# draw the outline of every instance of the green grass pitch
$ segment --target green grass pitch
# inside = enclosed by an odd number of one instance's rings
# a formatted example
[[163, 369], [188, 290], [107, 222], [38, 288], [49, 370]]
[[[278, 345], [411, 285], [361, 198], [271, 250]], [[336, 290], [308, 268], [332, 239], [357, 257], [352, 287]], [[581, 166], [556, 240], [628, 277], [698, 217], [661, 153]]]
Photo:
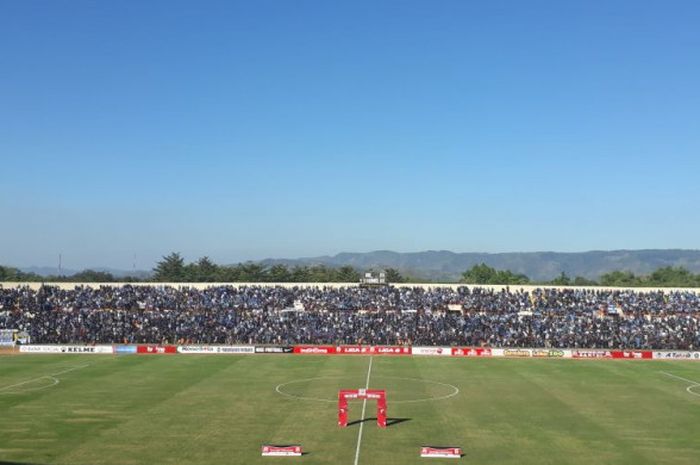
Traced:
[[[0, 357], [0, 464], [77, 465], [126, 464], [247, 464], [354, 465], [360, 423], [341, 429], [336, 426], [336, 397], [338, 388], [364, 388], [371, 358], [362, 356], [133, 356], [25, 355]], [[358, 461], [362, 465], [400, 465], [437, 462], [476, 465], [654, 464], [700, 465], [700, 388], [687, 390], [693, 384], [662, 372], [700, 383], [700, 365], [692, 362], [467, 359], [374, 356], [372, 360], [369, 387], [387, 390], [388, 413], [395, 423], [381, 431], [372, 420], [364, 423]], [[263, 443], [302, 444], [308, 454], [298, 458], [261, 458], [260, 447]], [[420, 459], [420, 445], [461, 445], [465, 455], [460, 459]], [[350, 421], [360, 419], [362, 403], [351, 404]], [[368, 401], [366, 417], [374, 417], [374, 405]]]

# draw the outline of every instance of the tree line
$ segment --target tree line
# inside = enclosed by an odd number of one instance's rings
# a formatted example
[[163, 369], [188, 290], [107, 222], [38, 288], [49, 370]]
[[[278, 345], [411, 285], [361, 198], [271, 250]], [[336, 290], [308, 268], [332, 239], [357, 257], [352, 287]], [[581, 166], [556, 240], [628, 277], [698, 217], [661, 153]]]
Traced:
[[[364, 271], [360, 271], [351, 266], [331, 267], [320, 265], [288, 267], [282, 264], [267, 266], [254, 262], [242, 263], [234, 265], [218, 265], [206, 256], [187, 264], [181, 254], [173, 252], [160, 260], [153, 269], [151, 277], [144, 279], [130, 276], [124, 277], [115, 277], [112, 273], [89, 270], [66, 276], [43, 276], [33, 273], [26, 273], [16, 268], [0, 266], [0, 281], [13, 282], [301, 282], [343, 282], [358, 283]], [[393, 268], [384, 269], [388, 281], [392, 283], [408, 282], [409, 278]]]
[[134, 282], [143, 281], [140, 278], [131, 276], [117, 277], [110, 273], [106, 272], [87, 269], [77, 273], [69, 275], [52, 275], [46, 276], [33, 273], [23, 272], [17, 268], [0, 265], [0, 281], [11, 282]]
[[[362, 273], [352, 266], [330, 267], [324, 265], [300, 266], [288, 267], [282, 264], [267, 266], [253, 262], [244, 263], [233, 265], [219, 265], [214, 263], [206, 256], [187, 264], [179, 253], [173, 252], [159, 261], [153, 271], [153, 281], [174, 282], [359, 282]], [[404, 282], [408, 279], [397, 270], [390, 268], [385, 270], [389, 282]]]
[[461, 282], [469, 284], [512, 285], [535, 284], [544, 284], [560, 286], [595, 286], [618, 287], [700, 287], [700, 274], [695, 274], [683, 267], [675, 267], [669, 266], [659, 268], [648, 275], [637, 275], [628, 271], [613, 271], [601, 275], [598, 281], [579, 276], [571, 278], [564, 271], [556, 278], [550, 281], [540, 282], [533, 282], [525, 274], [516, 274], [509, 270], [497, 270], [482, 263], [474, 266], [462, 274]]
[[[179, 253], [173, 252], [160, 260], [153, 269], [153, 274], [145, 279], [131, 276], [117, 277], [107, 272], [87, 270], [68, 276], [43, 276], [33, 273], [26, 273], [16, 268], [0, 265], [0, 281], [11, 282], [212, 282], [358, 282], [364, 270], [358, 270], [351, 266], [329, 267], [324, 265], [296, 266], [291, 267], [281, 264], [266, 266], [254, 262], [242, 263], [234, 265], [220, 265], [213, 262], [206, 256], [188, 264]], [[662, 267], [647, 275], [637, 275], [628, 271], [614, 271], [601, 275], [598, 280], [591, 280], [580, 276], [572, 277], [563, 272], [551, 281], [534, 281], [524, 274], [505, 270], [498, 270], [483, 263], [473, 266], [461, 275], [460, 283], [469, 284], [498, 285], [522, 285], [526, 284], [568, 286], [650, 287], [700, 287], [700, 274], [695, 274], [683, 267]], [[394, 268], [384, 269], [389, 283], [416, 282], [426, 282], [403, 274]]]

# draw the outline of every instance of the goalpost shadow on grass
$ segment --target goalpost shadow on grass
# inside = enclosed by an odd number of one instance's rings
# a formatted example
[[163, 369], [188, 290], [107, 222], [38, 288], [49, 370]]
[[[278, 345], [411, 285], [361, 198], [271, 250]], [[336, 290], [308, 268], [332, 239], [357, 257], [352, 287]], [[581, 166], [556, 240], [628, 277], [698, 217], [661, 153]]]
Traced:
[[[389, 427], [405, 422], [413, 420], [410, 418], [392, 418], [387, 418], [386, 426]], [[376, 422], [377, 418], [375, 417], [367, 417], [369, 418], [355, 420], [350, 422], [348, 422], [347, 426], [358, 425], [365, 422]]]

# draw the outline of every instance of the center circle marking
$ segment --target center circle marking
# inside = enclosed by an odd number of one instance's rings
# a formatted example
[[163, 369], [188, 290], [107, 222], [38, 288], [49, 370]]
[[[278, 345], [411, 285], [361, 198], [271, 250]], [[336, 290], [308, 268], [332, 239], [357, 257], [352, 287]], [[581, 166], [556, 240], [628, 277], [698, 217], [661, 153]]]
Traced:
[[[418, 378], [414, 378], [390, 376], [377, 376], [374, 378], [385, 379], [392, 379], [408, 381], [414, 381], [448, 387], [453, 391], [448, 394], [441, 396], [402, 400], [395, 401], [391, 401], [391, 404], [413, 403], [444, 400], [448, 399], [455, 396], [460, 392], [459, 388], [451, 384]], [[331, 380], [346, 379], [346, 377], [316, 377], [294, 380], [279, 384], [275, 387], [275, 391], [281, 395], [292, 399], [310, 401], [330, 403], [336, 403], [338, 399], [331, 399], [311, 397], [299, 396], [286, 392], [283, 388], [289, 385], [311, 381], [324, 380]]]

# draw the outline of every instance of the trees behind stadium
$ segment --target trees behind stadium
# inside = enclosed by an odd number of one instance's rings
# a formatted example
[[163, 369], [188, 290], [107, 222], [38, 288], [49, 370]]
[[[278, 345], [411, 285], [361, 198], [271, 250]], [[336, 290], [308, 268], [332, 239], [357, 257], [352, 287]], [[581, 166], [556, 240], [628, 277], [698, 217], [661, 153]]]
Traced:
[[[186, 264], [182, 256], [178, 252], [173, 252], [160, 260], [153, 271], [153, 280], [164, 282], [332, 282], [355, 283], [360, 281], [361, 272], [351, 266], [331, 267], [323, 265], [301, 266], [288, 267], [283, 264], [277, 264], [267, 267], [255, 262], [250, 262], [231, 265], [217, 265], [205, 256], [194, 262]], [[398, 283], [408, 281], [397, 269], [390, 268], [385, 270], [389, 282]]]
[[[126, 276], [115, 277], [110, 272], [87, 270], [67, 276], [44, 276], [33, 273], [27, 273], [13, 267], [0, 266], [0, 282], [135, 282], [140, 281], [163, 282], [328, 282], [354, 283], [358, 282], [362, 272], [370, 270], [359, 270], [351, 266], [332, 267], [324, 265], [292, 266], [277, 264], [266, 266], [259, 263], [249, 262], [230, 265], [218, 265], [206, 256], [187, 264], [179, 252], [173, 252], [159, 260], [148, 279]], [[542, 284], [564, 286], [653, 287], [700, 287], [700, 274], [695, 274], [682, 267], [662, 267], [647, 275], [637, 275], [628, 271], [614, 271], [603, 274], [597, 281], [578, 276], [571, 278], [564, 271], [553, 280], [544, 282], [533, 282], [524, 274], [506, 270], [498, 270], [481, 262], [462, 273], [460, 283], [469, 284], [502, 285]], [[419, 276], [409, 276], [393, 268], [384, 269], [389, 283], [427, 282]]]

